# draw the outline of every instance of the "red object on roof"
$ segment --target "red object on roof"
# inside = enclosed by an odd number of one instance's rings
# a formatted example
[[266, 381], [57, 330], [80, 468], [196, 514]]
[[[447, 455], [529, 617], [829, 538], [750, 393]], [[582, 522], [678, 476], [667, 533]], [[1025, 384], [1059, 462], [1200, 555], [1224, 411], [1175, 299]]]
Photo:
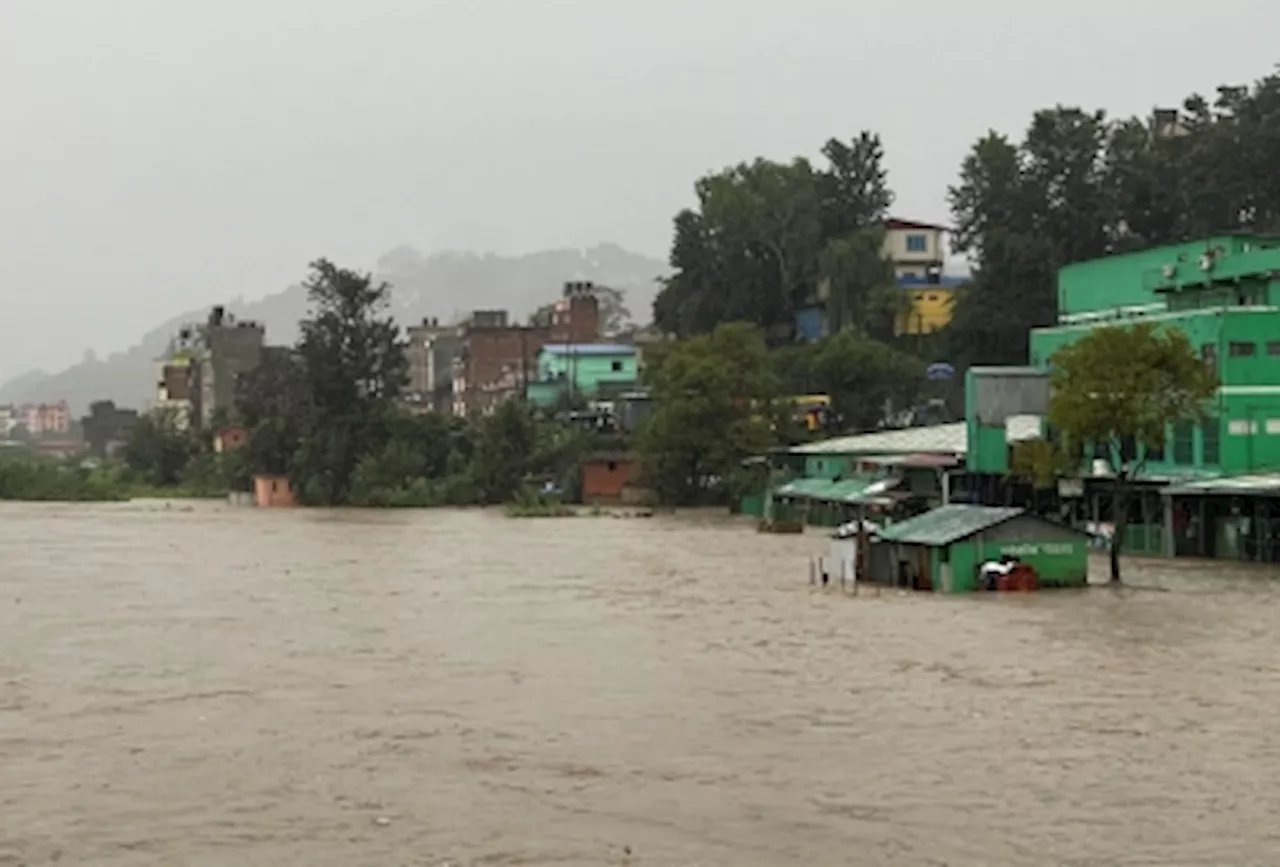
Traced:
[[892, 229], [950, 231], [948, 226], [927, 223], [891, 217], [885, 220], [885, 228]]

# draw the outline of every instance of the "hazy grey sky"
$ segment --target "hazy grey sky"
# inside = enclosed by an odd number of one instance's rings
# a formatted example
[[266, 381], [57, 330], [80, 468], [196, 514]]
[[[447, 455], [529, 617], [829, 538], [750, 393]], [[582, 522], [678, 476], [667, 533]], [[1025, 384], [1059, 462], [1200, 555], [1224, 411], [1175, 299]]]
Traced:
[[944, 195], [969, 144], [989, 128], [1020, 133], [1034, 108], [1060, 102], [1138, 114], [1224, 82], [1248, 83], [1272, 68], [1280, 6], [1273, 0], [1237, 0], [1213, 8], [1155, 0], [1084, 0], [1063, 4], [989, 0], [916, 0], [911, 4], [814, 0], [104, 0], [0, 0], [0, 377], [73, 362], [87, 349], [117, 351], [170, 315], [222, 299], [261, 296], [295, 281], [318, 254], [361, 268], [396, 244], [517, 251], [609, 241], [665, 258], [671, 215], [691, 200], [691, 182], [704, 171], [746, 158], [814, 153], [824, 139], [873, 128], [885, 138], [899, 215], [945, 219]]

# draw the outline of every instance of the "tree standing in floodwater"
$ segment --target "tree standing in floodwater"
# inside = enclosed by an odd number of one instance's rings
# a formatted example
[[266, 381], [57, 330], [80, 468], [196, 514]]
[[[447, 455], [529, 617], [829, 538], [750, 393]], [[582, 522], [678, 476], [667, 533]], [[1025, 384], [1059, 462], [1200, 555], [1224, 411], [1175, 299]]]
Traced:
[[[1048, 423], [1060, 438], [1051, 452], [1067, 456], [1066, 464], [1078, 473], [1090, 446], [1094, 457], [1106, 460], [1111, 469], [1114, 533], [1110, 548], [1110, 581], [1121, 582], [1120, 555], [1128, 518], [1129, 493], [1148, 456], [1164, 446], [1167, 428], [1176, 423], [1204, 419], [1218, 388], [1218, 376], [1213, 366], [1198, 355], [1185, 333], [1176, 329], [1161, 329], [1149, 322], [1129, 327], [1101, 327], [1055, 353], [1051, 360], [1051, 389]], [[1054, 454], [1046, 453], [1046, 460], [1054, 460]]]

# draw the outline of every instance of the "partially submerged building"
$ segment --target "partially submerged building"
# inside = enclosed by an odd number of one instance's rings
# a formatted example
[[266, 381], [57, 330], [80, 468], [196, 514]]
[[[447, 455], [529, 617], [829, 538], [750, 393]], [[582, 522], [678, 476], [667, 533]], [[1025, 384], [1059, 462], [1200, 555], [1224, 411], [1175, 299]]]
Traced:
[[[970, 448], [970, 431], [965, 421], [852, 435], [791, 447], [774, 456], [773, 498], [794, 507], [789, 511], [803, 513], [809, 523], [831, 527], [852, 519], [857, 507], [866, 504], [866, 491], [875, 484], [879, 489], [872, 505], [881, 510], [891, 509], [897, 504], [908, 505], [917, 511], [957, 501], [974, 499], [979, 482], [972, 479], [965, 465]], [[1006, 451], [1015, 443], [1040, 436], [1040, 417], [1021, 415], [1012, 417], [1001, 431], [1000, 442]], [[756, 506], [748, 506], [746, 498], [742, 510], [754, 515]]]
[[984, 562], [1012, 556], [1034, 569], [1039, 587], [1084, 587], [1088, 577], [1088, 539], [1085, 533], [1034, 515], [1020, 508], [950, 504], [878, 530], [868, 561], [871, 581], [917, 590], [947, 593], [969, 592], [979, 588], [979, 571]]

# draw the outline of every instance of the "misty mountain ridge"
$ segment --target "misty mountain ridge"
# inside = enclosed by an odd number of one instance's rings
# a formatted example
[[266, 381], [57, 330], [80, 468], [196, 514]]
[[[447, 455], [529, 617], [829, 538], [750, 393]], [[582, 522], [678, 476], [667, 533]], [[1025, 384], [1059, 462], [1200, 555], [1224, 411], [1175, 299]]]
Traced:
[[[431, 316], [445, 322], [458, 321], [475, 309], [507, 309], [519, 321], [541, 306], [559, 297], [565, 281], [588, 281], [624, 291], [626, 303], [636, 321], [648, 322], [658, 279], [669, 270], [664, 263], [609, 243], [585, 249], [559, 249], [512, 256], [449, 251], [427, 255], [409, 246], [397, 247], [381, 257], [374, 268], [375, 277], [392, 285], [392, 313], [402, 326], [414, 325]], [[0, 385], [0, 404], [67, 400], [76, 416], [84, 414], [91, 402], [107, 398], [124, 407], [144, 408], [154, 399], [155, 363], [167, 351], [171, 339], [183, 325], [205, 321], [210, 307], [220, 303], [239, 320], [253, 320], [265, 326], [268, 345], [294, 344], [299, 336], [298, 322], [308, 314], [306, 291], [298, 284], [256, 301], [213, 299], [203, 308], [176, 316], [151, 329], [131, 348], [100, 359], [87, 352], [83, 361], [55, 374], [31, 371]]]

